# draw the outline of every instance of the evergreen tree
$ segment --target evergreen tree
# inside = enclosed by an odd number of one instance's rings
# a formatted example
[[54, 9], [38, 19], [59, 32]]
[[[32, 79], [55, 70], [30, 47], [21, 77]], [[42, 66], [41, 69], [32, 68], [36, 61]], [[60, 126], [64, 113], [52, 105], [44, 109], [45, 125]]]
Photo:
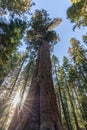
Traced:
[[[64, 82], [64, 78], [63, 69], [59, 64], [57, 57], [53, 55], [52, 57], [52, 61], [54, 68], [54, 74], [56, 74], [55, 79], [54, 83], [55, 82], [56, 83], [55, 88], [56, 94], [58, 98], [58, 104], [59, 108], [58, 106], [60, 114], [62, 121], [62, 125], [66, 127], [65, 128], [69, 129], [67, 130], [72, 130], [72, 127], [70, 117], [69, 107], [67, 102], [67, 98], [65, 92], [66, 94], [66, 90]], [[60, 107], [61, 105], [62, 107], [63, 108]]]
[[86, 97], [87, 90], [87, 86], [86, 88], [87, 84], [87, 79], [86, 81], [87, 73], [87, 63], [85, 62], [87, 62], [86, 58], [87, 60], [86, 53], [85, 49], [81, 46], [80, 42], [73, 38], [71, 39], [72, 49], [71, 54], [75, 65], [76, 73], [77, 71], [78, 81], [78, 86], [77, 84], [78, 87], [79, 95], [81, 99], [80, 103], [81, 103], [82, 110], [82, 114], [83, 118], [85, 121], [85, 126], [87, 130], [86, 122], [87, 122], [86, 116], [87, 112], [86, 110], [87, 108], [86, 103], [87, 95]]
[[[57, 109], [56, 98], [53, 86], [51, 70], [51, 67], [49, 42], [53, 43], [54, 42], [58, 40], [56, 33], [53, 31], [47, 30], [49, 29], [49, 25], [56, 24], [54, 18], [54, 22], [50, 19], [49, 18], [47, 12], [44, 10], [41, 11], [37, 10], [32, 18], [31, 23], [31, 30], [28, 31], [29, 41], [30, 39], [29, 43], [32, 47], [38, 50], [38, 58], [36, 64], [36, 70], [33, 76], [30, 90], [28, 94], [24, 104], [22, 108], [21, 109], [19, 116], [18, 117], [18, 112], [16, 108], [13, 119], [8, 129], [9, 130], [16, 129], [16, 128], [20, 130], [30, 129], [33, 130], [45, 130], [50, 129], [50, 130], [54, 129], [57, 130], [62, 130], [61, 123], [60, 124], [59, 114]], [[55, 20], [57, 21], [60, 21], [60, 19]], [[59, 25], [60, 22], [58, 22]], [[27, 107], [28, 109], [28, 110], [26, 109]], [[31, 103], [30, 101], [31, 99]]]
[[87, 1], [85, 0], [71, 0], [72, 2], [71, 8], [70, 6], [67, 11], [67, 15], [68, 17], [71, 21], [72, 22], [76, 23], [76, 26], [79, 26], [77, 27], [82, 26], [87, 26]]
[[5, 23], [5, 20], [4, 22], [2, 18], [0, 21], [0, 29], [2, 30], [0, 34], [0, 78], [1, 76], [0, 80], [0, 84], [2, 83], [6, 75], [10, 70], [11, 68], [12, 70], [13, 65], [19, 56], [20, 55], [17, 51], [16, 53], [17, 48], [18, 44], [19, 46], [20, 40], [22, 37], [24, 30], [26, 26], [25, 22], [21, 21], [23, 20], [17, 19], [13, 20], [11, 19], [9, 24], [7, 23]]
[[5, 9], [7, 8], [9, 10], [17, 13], [22, 12], [24, 12], [30, 8], [30, 4], [32, 2], [29, 0], [21, 0], [17, 1], [13, 0], [1, 0], [0, 3], [0, 8]]

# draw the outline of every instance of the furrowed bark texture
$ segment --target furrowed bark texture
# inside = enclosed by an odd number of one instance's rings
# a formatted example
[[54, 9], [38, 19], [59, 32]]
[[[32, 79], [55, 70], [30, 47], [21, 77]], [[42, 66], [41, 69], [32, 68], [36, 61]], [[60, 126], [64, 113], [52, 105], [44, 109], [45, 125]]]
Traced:
[[11, 122], [9, 127], [8, 130], [63, 130], [61, 126], [60, 118], [59, 115], [57, 107], [56, 98], [53, 85], [51, 70], [50, 52], [49, 47], [49, 43], [45, 41], [43, 41], [43, 43], [40, 47], [38, 53], [38, 57], [36, 65], [36, 70], [33, 77], [31, 87], [29, 91], [29, 93], [26, 99], [22, 109], [21, 109], [19, 113], [17, 109], [16, 108], [12, 122]]

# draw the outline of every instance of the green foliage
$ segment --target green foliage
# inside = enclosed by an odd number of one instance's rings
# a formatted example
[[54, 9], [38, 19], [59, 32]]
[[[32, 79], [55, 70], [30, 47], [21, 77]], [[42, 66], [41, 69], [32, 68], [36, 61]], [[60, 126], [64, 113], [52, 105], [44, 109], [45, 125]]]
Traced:
[[9, 24], [7, 24], [1, 21], [0, 24], [0, 28], [2, 31], [0, 34], [0, 76], [2, 77], [1, 80], [2, 80], [5, 75], [6, 75], [10, 68], [12, 68], [12, 64], [16, 62], [14, 62], [16, 58], [16, 61], [18, 57], [15, 53], [16, 49], [17, 50], [16, 48], [19, 44], [19, 42], [22, 37], [23, 32], [25, 28], [26, 27], [24, 22], [18, 19], [15, 19], [15, 21], [11, 20]]
[[71, 0], [72, 3], [77, 3], [81, 1], [82, 0]]
[[0, 24], [0, 30], [1, 28], [3, 32], [0, 34], [0, 40], [2, 48], [0, 48], [1, 49], [5, 50], [7, 46], [9, 48], [10, 45], [10, 48], [15, 48], [17, 45], [19, 40], [21, 39], [23, 31], [25, 28], [25, 23], [19, 19], [15, 19], [15, 21], [11, 20], [10, 23], [11, 24], [7, 24], [1, 21]]
[[[73, 58], [76, 64], [78, 65], [85, 64], [86, 63], [86, 57], [84, 48], [80, 45], [80, 42], [73, 38], [72, 37], [70, 41], [72, 46], [72, 52], [71, 50]], [[85, 62], [85, 63], [84, 63], [84, 62]]]
[[63, 59], [63, 67], [66, 68], [67, 72], [68, 70], [67, 81], [69, 82], [73, 81], [72, 82], [77, 78], [77, 73], [74, 68], [72, 64], [69, 64], [68, 58], [64, 56]]
[[83, 38], [83, 42], [87, 45], [87, 35], [83, 35], [82, 38]]
[[67, 13], [68, 18], [72, 21], [71, 22], [78, 24], [76, 25], [78, 26], [82, 26], [80, 25], [85, 26], [87, 26], [87, 1], [85, 0], [78, 0], [80, 1], [76, 0], [78, 2], [73, 2], [72, 6], [68, 8]]
[[29, 9], [30, 5], [30, 0], [1, 0], [0, 3], [0, 7], [4, 9], [7, 8], [9, 9], [7, 10], [13, 11], [18, 13], [19, 12], [23, 12]]
[[30, 23], [31, 28], [30, 29], [27, 34], [28, 36], [29, 42], [31, 46], [37, 50], [40, 45], [42, 44], [43, 40], [50, 42], [54, 44], [58, 41], [58, 36], [55, 31], [52, 30], [51, 32], [48, 27], [49, 27], [49, 25], [54, 21], [47, 16], [49, 16], [45, 10], [41, 10], [40, 12], [40, 10], [36, 10], [34, 15], [32, 17]]

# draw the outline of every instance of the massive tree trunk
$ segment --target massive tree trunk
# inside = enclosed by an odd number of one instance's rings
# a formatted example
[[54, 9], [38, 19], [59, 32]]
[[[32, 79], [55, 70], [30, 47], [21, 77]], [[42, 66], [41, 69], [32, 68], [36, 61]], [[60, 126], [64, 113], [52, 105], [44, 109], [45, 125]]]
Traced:
[[17, 109], [16, 108], [12, 122], [11, 122], [9, 127], [8, 130], [62, 130], [60, 119], [57, 107], [56, 98], [53, 85], [51, 70], [50, 52], [49, 47], [49, 43], [45, 41], [43, 41], [42, 45], [39, 47], [37, 63], [36, 64], [36, 70], [33, 77], [31, 87], [29, 91], [29, 93], [26, 99], [22, 109], [21, 109], [19, 113]]

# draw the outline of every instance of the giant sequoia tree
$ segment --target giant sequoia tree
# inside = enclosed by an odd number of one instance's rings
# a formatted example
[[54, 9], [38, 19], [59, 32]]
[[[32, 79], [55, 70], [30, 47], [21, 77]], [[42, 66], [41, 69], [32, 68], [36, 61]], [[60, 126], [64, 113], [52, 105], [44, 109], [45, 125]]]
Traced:
[[13, 117], [13, 118], [9, 126], [8, 130], [16, 130], [14, 129], [21, 130], [62, 130], [60, 119], [57, 107], [56, 98], [53, 85], [51, 70], [50, 51], [50, 47], [52, 47], [52, 43], [56, 42], [58, 39], [57, 35], [56, 35], [55, 31], [51, 30], [54, 26], [58, 25], [61, 21], [61, 19], [56, 18], [58, 19], [51, 20], [48, 16], [47, 12], [44, 10], [41, 11], [37, 10], [36, 9], [35, 15], [32, 17], [31, 22], [31, 27], [29, 31], [28, 30], [29, 45], [38, 51], [38, 56], [36, 62], [36, 67], [32, 80], [31, 86], [25, 101], [20, 108], [20, 112], [17, 106]]

